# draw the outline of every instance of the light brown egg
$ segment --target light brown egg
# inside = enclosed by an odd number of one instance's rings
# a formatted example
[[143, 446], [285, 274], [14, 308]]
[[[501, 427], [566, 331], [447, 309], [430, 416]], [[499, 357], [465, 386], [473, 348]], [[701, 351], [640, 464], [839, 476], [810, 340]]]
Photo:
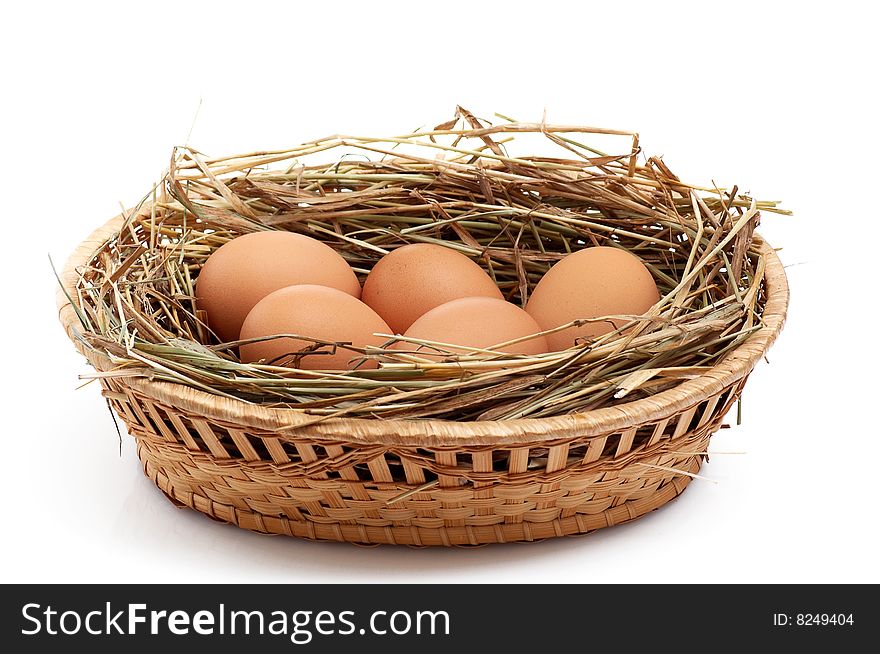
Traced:
[[[297, 334], [335, 343], [346, 342], [358, 347], [379, 346], [388, 339], [372, 335], [376, 333], [390, 334], [390, 328], [372, 309], [351, 295], [332, 288], [314, 285], [295, 285], [274, 291], [258, 302], [248, 314], [241, 328], [240, 339], [247, 339], [280, 334]], [[357, 352], [337, 347], [334, 353], [332, 346], [323, 346], [320, 353], [305, 355], [298, 362], [287, 356], [312, 346], [314, 342], [288, 337], [240, 345], [240, 357], [243, 362], [250, 363], [259, 361], [311, 370], [345, 370], [358, 364], [361, 357]], [[357, 369], [378, 367], [375, 361], [366, 359]]]
[[[659, 300], [659, 292], [651, 273], [637, 257], [622, 249], [602, 246], [588, 248], [572, 253], [555, 264], [538, 283], [527, 303], [526, 310], [544, 330], [555, 328], [577, 319], [594, 318], [611, 315], [641, 315]], [[573, 346], [577, 338], [597, 337], [619, 327], [628, 321], [619, 320], [590, 323], [577, 328], [573, 327], [547, 336], [551, 351], [563, 350]]]
[[503, 299], [502, 294], [494, 282], [482, 268], [464, 255], [452, 249], [432, 244], [411, 244], [393, 250], [377, 262], [364, 282], [362, 300], [375, 310], [397, 334], [402, 334], [421, 316], [433, 308], [457, 298], [479, 296]]
[[[542, 331], [536, 321], [522, 309], [506, 301], [495, 298], [481, 297], [469, 297], [456, 299], [433, 308], [418, 319], [406, 331], [405, 336], [414, 338], [475, 348], [485, 348], [528, 336]], [[497, 351], [513, 354], [535, 355], [548, 352], [548, 344], [544, 336], [537, 337], [499, 348]], [[411, 351], [418, 350], [420, 354], [428, 355], [438, 350], [429, 346], [418, 346], [412, 343], [398, 342], [394, 348]], [[456, 353], [467, 354], [467, 349]]]
[[196, 306], [207, 312], [208, 324], [223, 342], [237, 339], [243, 322], [250, 311], [263, 297], [276, 290], [295, 284], [314, 284], [336, 288], [356, 298], [360, 298], [361, 288], [355, 273], [343, 258], [328, 245], [307, 236], [284, 231], [264, 231], [243, 235], [228, 242], [212, 253], [203, 266], [195, 283]]

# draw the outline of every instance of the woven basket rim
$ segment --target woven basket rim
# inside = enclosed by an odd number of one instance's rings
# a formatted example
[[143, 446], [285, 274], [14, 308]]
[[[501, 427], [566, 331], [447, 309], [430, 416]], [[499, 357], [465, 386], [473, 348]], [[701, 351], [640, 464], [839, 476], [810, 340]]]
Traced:
[[[756, 233], [753, 237], [766, 261], [764, 276], [766, 301], [762, 317], [765, 326], [751, 335], [719, 363], [703, 374], [653, 396], [613, 406], [560, 416], [489, 421], [457, 421], [430, 419], [395, 419], [389, 420], [339, 417], [316, 422], [314, 417], [297, 408], [275, 408], [212, 394], [179, 384], [130, 377], [124, 381], [133, 391], [161, 402], [235, 426], [244, 425], [272, 431], [282, 436], [308, 434], [315, 438], [362, 443], [393, 445], [427, 444], [433, 446], [484, 446], [514, 443], [551, 441], [574, 434], [581, 436], [599, 435], [665, 419], [692, 407], [749, 374], [780, 333], [786, 318], [789, 290], [784, 268], [774, 249]], [[112, 365], [106, 356], [86, 348], [78, 339], [79, 319], [68, 297], [76, 298], [77, 269], [89, 262], [126, 221], [125, 214], [119, 214], [91, 233], [70, 255], [60, 276], [61, 283], [55, 295], [62, 326], [79, 351], [98, 369], [109, 369]]]

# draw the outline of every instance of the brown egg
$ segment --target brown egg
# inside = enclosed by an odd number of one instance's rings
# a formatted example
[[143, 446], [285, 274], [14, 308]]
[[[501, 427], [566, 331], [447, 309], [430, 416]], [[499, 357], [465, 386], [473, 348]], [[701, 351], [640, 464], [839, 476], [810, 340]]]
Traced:
[[[531, 316], [515, 305], [501, 299], [482, 297], [469, 297], [454, 300], [433, 308], [414, 322], [405, 333], [406, 337], [477, 348], [486, 348], [543, 331]], [[528, 355], [541, 354], [548, 351], [548, 344], [544, 336], [536, 337], [497, 349], [502, 352]], [[421, 354], [429, 354], [437, 349], [430, 346], [418, 346], [412, 343], [398, 342], [394, 348], [412, 351], [418, 349]], [[463, 355], [468, 350], [460, 350]]]
[[[272, 292], [257, 303], [244, 320], [240, 334], [241, 340], [279, 334], [295, 334], [333, 342], [346, 342], [358, 347], [379, 346], [388, 339], [372, 335], [376, 333], [390, 334], [390, 328], [372, 309], [351, 295], [332, 288], [314, 285], [294, 285]], [[314, 345], [311, 341], [286, 337], [240, 345], [240, 359], [248, 364], [262, 360], [267, 363], [290, 365], [303, 369], [320, 370], [343, 370], [355, 366], [362, 356], [351, 350], [326, 346], [321, 348], [322, 354], [305, 355], [297, 362], [283, 357]], [[368, 360], [358, 365], [359, 369], [377, 367], [376, 361]]]
[[421, 316], [433, 308], [457, 298], [479, 296], [503, 299], [502, 294], [494, 282], [482, 268], [462, 254], [452, 249], [432, 244], [411, 244], [396, 249], [385, 256], [376, 263], [364, 283], [362, 299], [380, 315], [396, 333], [402, 334]]
[[237, 339], [243, 322], [250, 311], [263, 297], [276, 290], [295, 284], [314, 284], [336, 288], [356, 298], [360, 297], [360, 284], [354, 272], [344, 259], [328, 245], [307, 236], [283, 231], [266, 231], [247, 234], [231, 240], [212, 253], [201, 269], [195, 284], [197, 307], [207, 312], [209, 326], [223, 342]]
[[[555, 264], [538, 283], [527, 303], [526, 310], [544, 330], [555, 328], [576, 319], [593, 318], [610, 315], [641, 315], [659, 300], [659, 292], [651, 273], [637, 257], [622, 249], [604, 246], [587, 248], [570, 254]], [[551, 351], [563, 350], [573, 346], [576, 338], [596, 337], [619, 327], [628, 321], [616, 320], [586, 324], [577, 328], [573, 327], [547, 336]]]

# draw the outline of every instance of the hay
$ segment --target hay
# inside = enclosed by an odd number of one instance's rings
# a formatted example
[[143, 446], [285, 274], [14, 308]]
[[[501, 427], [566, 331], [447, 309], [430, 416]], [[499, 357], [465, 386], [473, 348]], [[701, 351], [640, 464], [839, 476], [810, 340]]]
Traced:
[[[142, 377], [170, 381], [249, 402], [303, 409], [318, 421], [334, 416], [474, 420], [543, 417], [583, 411], [654, 394], [705, 372], [762, 325], [764, 261], [751, 239], [763, 211], [789, 213], [731, 189], [697, 187], [679, 180], [659, 157], [641, 158], [637, 134], [586, 127], [523, 123], [506, 119], [494, 126], [459, 107], [455, 119], [431, 129], [389, 138], [331, 136], [288, 149], [211, 159], [191, 148], [175, 148], [168, 173], [139, 206], [130, 211], [120, 232], [97, 252], [91, 264], [80, 268], [74, 301], [82, 327], [81, 341], [112, 358], [114, 370], [94, 373], [93, 377]], [[619, 246], [638, 256], [653, 273], [662, 300], [644, 316], [613, 316], [625, 320], [619, 330], [579, 344], [567, 351], [528, 357], [478, 350], [457, 356], [436, 342], [430, 346], [446, 354], [440, 361], [414, 352], [387, 349], [399, 337], [389, 334], [386, 347], [361, 350], [348, 344], [313, 341], [318, 351], [345, 348], [356, 358], [379, 360], [380, 368], [325, 372], [238, 362], [235, 343], [219, 343], [195, 305], [193, 288], [203, 261], [220, 245], [245, 232], [283, 228], [330, 243], [351, 265], [362, 280], [381, 255], [410, 242], [438, 243], [464, 253], [486, 269], [509, 301], [524, 306], [531, 290], [550, 266], [571, 251], [593, 245]], [[539, 136], [555, 155], [511, 153], [522, 135]], [[581, 141], [595, 135], [623, 140], [622, 154], [607, 154]]]

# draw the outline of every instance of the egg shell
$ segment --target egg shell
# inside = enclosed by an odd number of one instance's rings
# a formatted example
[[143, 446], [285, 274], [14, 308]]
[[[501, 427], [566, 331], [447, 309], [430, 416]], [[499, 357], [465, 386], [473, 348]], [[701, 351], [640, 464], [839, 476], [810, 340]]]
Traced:
[[[635, 255], [619, 248], [601, 246], [586, 248], [570, 254], [552, 266], [535, 287], [525, 309], [545, 331], [578, 319], [591, 318], [613, 315], [642, 315], [659, 300], [659, 292], [650, 271]], [[562, 350], [573, 347], [576, 339], [600, 336], [629, 322], [618, 318], [617, 320], [592, 323], [563, 330], [547, 336], [551, 351]]]
[[464, 297], [480, 296], [502, 299], [502, 294], [494, 282], [480, 266], [462, 254], [452, 249], [438, 245], [421, 243], [403, 246], [392, 251], [377, 262], [364, 282], [363, 301], [375, 310], [385, 320], [395, 333], [402, 334], [421, 316], [433, 308], [452, 300]]
[[311, 237], [284, 231], [261, 231], [233, 238], [211, 254], [202, 267], [195, 284], [196, 306], [207, 313], [208, 324], [222, 341], [236, 340], [246, 316], [261, 299], [273, 291], [295, 284], [314, 284], [335, 288], [359, 299], [361, 291], [360, 284], [354, 272], [345, 260], [329, 246]]
[[[248, 314], [241, 328], [240, 339], [247, 339], [280, 334], [296, 334], [336, 343], [347, 342], [357, 347], [379, 346], [388, 339], [372, 335], [376, 333], [390, 334], [390, 328], [372, 309], [351, 295], [333, 288], [314, 285], [295, 285], [274, 291], [258, 302]], [[315, 344], [311, 341], [288, 337], [269, 340], [240, 345], [240, 357], [243, 362], [250, 363], [262, 360], [269, 363], [313, 370], [343, 370], [356, 366], [360, 369], [377, 367], [375, 360], [366, 360], [357, 365], [362, 357], [358, 352], [337, 347], [334, 354], [332, 346], [321, 347], [322, 354], [305, 355], [298, 362], [287, 356]]]
[[[542, 332], [536, 321], [521, 308], [504, 300], [484, 297], [469, 297], [456, 299], [433, 308], [415, 321], [404, 335], [408, 337], [475, 348], [485, 348]], [[499, 348], [499, 352], [528, 355], [542, 354], [548, 352], [548, 344], [544, 336], [537, 337]], [[395, 348], [409, 351], [418, 350], [420, 354], [430, 355], [436, 348], [401, 341], [395, 344]], [[459, 350], [460, 354], [467, 354], [468, 350]]]

